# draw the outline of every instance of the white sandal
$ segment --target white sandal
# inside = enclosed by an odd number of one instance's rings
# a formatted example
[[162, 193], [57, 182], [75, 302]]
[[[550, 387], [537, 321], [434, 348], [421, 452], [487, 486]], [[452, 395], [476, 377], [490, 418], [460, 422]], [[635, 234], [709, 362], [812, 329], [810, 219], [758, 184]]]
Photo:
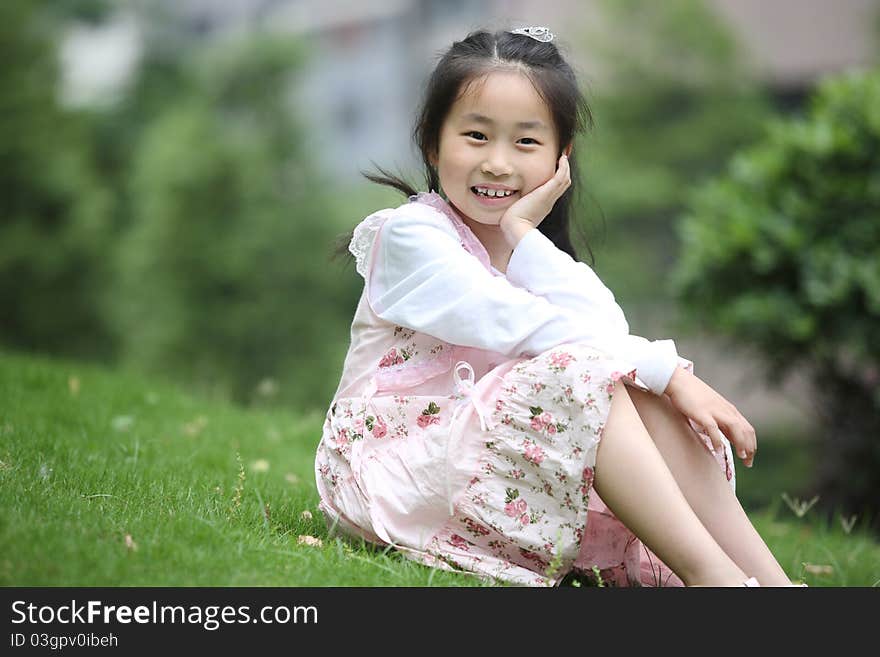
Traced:
[[[757, 587], [761, 586], [757, 579], [754, 577], [752, 577], [743, 582], [743, 586]], [[807, 583], [802, 583], [798, 584], [792, 584], [786, 585], [792, 587], [808, 587]]]

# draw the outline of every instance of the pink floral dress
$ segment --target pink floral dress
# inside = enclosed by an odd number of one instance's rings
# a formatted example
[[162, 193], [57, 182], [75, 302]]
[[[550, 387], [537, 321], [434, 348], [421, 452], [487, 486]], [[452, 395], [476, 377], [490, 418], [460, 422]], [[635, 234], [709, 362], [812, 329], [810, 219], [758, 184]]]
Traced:
[[[352, 342], [345, 361], [342, 379], [327, 414], [314, 465], [321, 509], [331, 531], [394, 547], [405, 556], [432, 567], [460, 571], [522, 585], [556, 585], [572, 570], [590, 576], [598, 573], [607, 586], [682, 586], [681, 580], [612, 514], [593, 488], [597, 452], [611, 405], [616, 380], [648, 391], [635, 369], [595, 348], [580, 344], [564, 344], [531, 358], [508, 359], [501, 354], [450, 344], [405, 327], [389, 325], [374, 314], [364, 289], [352, 325]], [[412, 196], [407, 212], [443, 212], [461, 236], [461, 245], [491, 269], [483, 246], [438, 194]], [[384, 220], [394, 209], [372, 214], [356, 228], [351, 247], [363, 275], [369, 271], [367, 255]], [[716, 459], [735, 490], [732, 454], [728, 446]]]

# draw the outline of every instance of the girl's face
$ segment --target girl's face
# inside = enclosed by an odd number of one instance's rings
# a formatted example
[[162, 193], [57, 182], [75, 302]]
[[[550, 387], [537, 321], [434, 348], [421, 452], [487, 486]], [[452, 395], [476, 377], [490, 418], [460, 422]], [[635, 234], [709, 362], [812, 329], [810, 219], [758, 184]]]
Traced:
[[[515, 72], [493, 72], [486, 77], [482, 86], [474, 86], [454, 103], [442, 127], [439, 143], [439, 155], [429, 160], [437, 169], [441, 187], [447, 198], [463, 216], [481, 224], [498, 225], [506, 209], [517, 200], [549, 180], [554, 174], [560, 153], [550, 112], [526, 76]], [[478, 195], [474, 188], [483, 186], [515, 190], [506, 198], [488, 198]]]

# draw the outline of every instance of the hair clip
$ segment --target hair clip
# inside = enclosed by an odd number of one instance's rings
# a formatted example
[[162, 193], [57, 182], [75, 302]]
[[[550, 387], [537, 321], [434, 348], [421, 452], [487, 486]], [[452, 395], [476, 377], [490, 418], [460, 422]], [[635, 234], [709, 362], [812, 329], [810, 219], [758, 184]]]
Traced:
[[553, 40], [554, 35], [547, 27], [541, 26], [518, 28], [511, 31], [514, 34], [522, 34], [542, 42], [549, 42]]

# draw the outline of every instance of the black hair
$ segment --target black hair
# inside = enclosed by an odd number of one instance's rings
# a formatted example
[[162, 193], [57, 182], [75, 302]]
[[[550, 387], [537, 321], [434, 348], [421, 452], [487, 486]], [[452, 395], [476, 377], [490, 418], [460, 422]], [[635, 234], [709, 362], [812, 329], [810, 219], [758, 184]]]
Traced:
[[[461, 41], [456, 41], [442, 56], [429, 78], [412, 136], [421, 154], [427, 190], [440, 191], [438, 172], [431, 162], [431, 154], [438, 154], [441, 131], [452, 105], [468, 85], [495, 71], [515, 71], [527, 76], [551, 112], [559, 150], [557, 160], [567, 145], [573, 143], [575, 135], [593, 127], [593, 116], [585, 97], [580, 91], [576, 75], [553, 42], [541, 42], [529, 36], [503, 30], [491, 31], [479, 30], [470, 33]], [[557, 201], [551, 211], [538, 227], [559, 249], [578, 259], [569, 235], [571, 222], [571, 202], [579, 181], [576, 149], [569, 158], [572, 183]], [[360, 172], [371, 181], [396, 188], [408, 198], [418, 191], [401, 177], [391, 174], [374, 163], [382, 175]], [[334, 257], [349, 255], [348, 246], [352, 236], [352, 232], [339, 236], [334, 248]], [[581, 235], [593, 265], [594, 258], [587, 239], [581, 230]]]

